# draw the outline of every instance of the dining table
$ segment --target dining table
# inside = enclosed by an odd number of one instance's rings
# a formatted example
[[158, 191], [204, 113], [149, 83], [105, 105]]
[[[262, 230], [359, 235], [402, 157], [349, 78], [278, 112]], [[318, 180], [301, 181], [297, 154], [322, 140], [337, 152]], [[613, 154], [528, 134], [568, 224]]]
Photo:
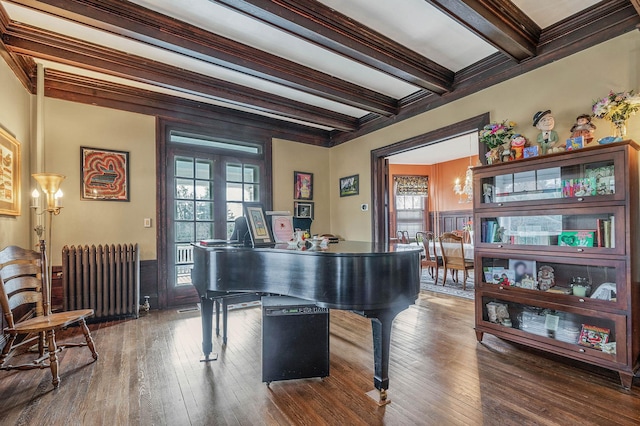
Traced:
[[[474, 245], [470, 243], [463, 243], [464, 256], [465, 260], [474, 261]], [[397, 244], [397, 249], [400, 250], [404, 247], [407, 249], [414, 248], [419, 243], [415, 242], [411, 242], [413, 243], [408, 243], [404, 244], [400, 243]], [[442, 256], [441, 248], [439, 242], [436, 241], [435, 248], [437, 258]], [[430, 255], [433, 255], [433, 247], [429, 244]], [[424, 249], [423, 250], [423, 254], [425, 254]]]

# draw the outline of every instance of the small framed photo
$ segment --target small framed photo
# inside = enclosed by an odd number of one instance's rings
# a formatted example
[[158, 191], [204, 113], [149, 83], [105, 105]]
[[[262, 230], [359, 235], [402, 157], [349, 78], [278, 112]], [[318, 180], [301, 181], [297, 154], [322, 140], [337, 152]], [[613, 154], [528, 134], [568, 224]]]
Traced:
[[81, 147], [81, 200], [87, 200], [110, 201], [130, 201], [129, 194], [129, 152], [118, 151], [85, 147]]
[[247, 203], [245, 206], [245, 215], [252, 243], [254, 247], [265, 246], [272, 246], [274, 243], [265, 215], [263, 208], [261, 204], [251, 204]]
[[570, 138], [566, 140], [566, 149], [567, 151], [580, 149], [583, 148], [584, 144], [584, 138], [581, 136], [574, 138]]
[[359, 175], [353, 175], [341, 178], [340, 179], [340, 197], [343, 197], [357, 195], [359, 194]]
[[295, 217], [300, 218], [307, 218], [314, 219], [314, 202], [295, 202], [294, 205]]
[[16, 216], [20, 216], [21, 212], [21, 207], [20, 200], [21, 192], [20, 181], [21, 173], [20, 169], [21, 165], [21, 160], [20, 143], [10, 134], [0, 127], [0, 215]]
[[294, 171], [294, 200], [313, 200], [313, 173]]
[[522, 281], [526, 279], [535, 279], [536, 273], [536, 261], [513, 259], [509, 259], [509, 269], [514, 271], [514, 277], [515, 283], [519, 283], [522, 284]]
[[537, 157], [539, 154], [539, 147], [537, 146], [531, 146], [529, 147], [525, 147], [523, 153], [525, 158]]

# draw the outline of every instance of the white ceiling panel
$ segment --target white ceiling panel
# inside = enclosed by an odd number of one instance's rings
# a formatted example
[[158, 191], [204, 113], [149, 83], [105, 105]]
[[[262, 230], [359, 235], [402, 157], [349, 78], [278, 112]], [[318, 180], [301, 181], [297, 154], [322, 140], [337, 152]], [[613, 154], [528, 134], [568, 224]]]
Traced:
[[419, 90], [418, 87], [356, 62], [263, 23], [208, 0], [183, 0], [178, 2], [174, 0], [132, 0], [132, 2], [155, 11], [178, 19], [208, 31], [234, 40], [272, 54], [320, 71], [394, 98], [403, 98]]
[[359, 0], [320, 0], [320, 2], [396, 41], [455, 72], [464, 68], [496, 52], [495, 48], [476, 36], [470, 31], [451, 19], [424, 0], [405, 0], [383, 1]]
[[588, 8], [600, 2], [600, 0], [564, 0], [560, 1], [544, 0], [513, 0], [511, 1], [543, 29], [564, 19], [580, 11]]
[[54, 17], [19, 6], [10, 3], [2, 2], [11, 18], [23, 23], [35, 26], [102, 46], [108, 47], [127, 53], [201, 74], [280, 96], [354, 117], [361, 117], [369, 113], [366, 111], [306, 93], [205, 62], [184, 55], [171, 52], [99, 30]]

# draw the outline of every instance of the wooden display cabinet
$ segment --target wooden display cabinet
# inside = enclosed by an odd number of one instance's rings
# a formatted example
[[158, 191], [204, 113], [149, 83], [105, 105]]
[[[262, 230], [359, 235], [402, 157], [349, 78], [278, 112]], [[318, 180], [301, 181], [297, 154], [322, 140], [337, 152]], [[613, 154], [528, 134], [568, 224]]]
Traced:
[[639, 196], [638, 145], [631, 140], [607, 145], [600, 145], [579, 150], [474, 168], [474, 212], [476, 336], [480, 342], [486, 332], [501, 338], [610, 369], [619, 373], [623, 388], [630, 388], [639, 365], [640, 346], [639, 219]]

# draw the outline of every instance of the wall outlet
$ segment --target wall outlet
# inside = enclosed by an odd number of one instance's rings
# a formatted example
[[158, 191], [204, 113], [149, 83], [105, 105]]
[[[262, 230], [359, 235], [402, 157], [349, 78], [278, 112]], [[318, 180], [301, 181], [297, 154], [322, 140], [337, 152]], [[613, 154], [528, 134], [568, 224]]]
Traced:
[[364, 212], [368, 211], [368, 204], [361, 204], [360, 209]]
[[151, 228], [151, 218], [144, 218], [143, 226], [146, 228]]

